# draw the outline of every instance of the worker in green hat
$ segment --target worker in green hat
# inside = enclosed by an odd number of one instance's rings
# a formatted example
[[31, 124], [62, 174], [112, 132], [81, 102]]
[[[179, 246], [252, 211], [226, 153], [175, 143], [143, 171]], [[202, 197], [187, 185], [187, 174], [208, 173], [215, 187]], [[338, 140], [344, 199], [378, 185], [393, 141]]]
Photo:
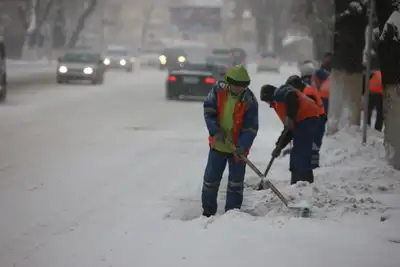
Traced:
[[204, 116], [209, 135], [209, 144], [210, 148], [209, 152], [207, 165], [205, 171], [202, 192], [202, 196], [203, 216], [209, 217], [215, 215], [217, 210], [217, 198], [219, 187], [223, 173], [228, 162], [229, 169], [228, 183], [225, 210], [240, 209], [243, 201], [243, 195], [245, 171], [246, 164], [239, 158], [242, 156], [247, 156], [257, 134], [259, 126], [258, 117], [258, 103], [253, 93], [248, 87], [250, 83], [250, 78], [248, 72], [243, 66], [239, 65], [231, 68], [225, 76], [224, 81], [218, 81], [209, 93], [204, 103]]

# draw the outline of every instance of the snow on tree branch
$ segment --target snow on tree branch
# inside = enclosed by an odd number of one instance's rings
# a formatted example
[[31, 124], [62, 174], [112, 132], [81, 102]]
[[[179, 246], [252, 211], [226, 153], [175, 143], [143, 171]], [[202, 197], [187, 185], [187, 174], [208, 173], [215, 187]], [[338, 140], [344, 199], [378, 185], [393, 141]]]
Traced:
[[365, 13], [365, 11], [367, 8], [368, 1], [366, 0], [360, 0], [356, 1], [353, 1], [349, 3], [347, 8], [341, 13], [336, 16], [336, 19], [339, 20], [347, 18], [352, 16], [361, 15]]
[[391, 39], [400, 42], [400, 35], [399, 31], [400, 27], [400, 12], [396, 10], [391, 15], [387, 21], [380, 37], [380, 40], [386, 40]]

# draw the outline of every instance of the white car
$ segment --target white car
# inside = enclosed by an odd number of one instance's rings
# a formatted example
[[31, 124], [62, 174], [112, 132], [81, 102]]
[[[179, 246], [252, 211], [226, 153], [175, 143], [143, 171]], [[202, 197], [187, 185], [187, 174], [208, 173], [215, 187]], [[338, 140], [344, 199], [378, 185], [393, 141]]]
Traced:
[[280, 69], [281, 65], [279, 56], [276, 53], [272, 52], [261, 53], [260, 55], [257, 59], [257, 72], [268, 71], [280, 72]]

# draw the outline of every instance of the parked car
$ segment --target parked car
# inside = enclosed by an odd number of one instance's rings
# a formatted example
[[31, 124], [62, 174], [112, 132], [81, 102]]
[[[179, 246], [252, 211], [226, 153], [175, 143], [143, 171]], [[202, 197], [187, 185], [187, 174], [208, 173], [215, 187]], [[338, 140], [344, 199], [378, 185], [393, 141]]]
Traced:
[[71, 51], [66, 53], [63, 57], [59, 58], [57, 68], [57, 83], [59, 84], [66, 83], [72, 80], [87, 80], [92, 82], [92, 84], [102, 84], [104, 80], [105, 72], [106, 68], [103, 62], [103, 58], [101, 54], [93, 52], [85, 51]]
[[6, 99], [7, 93], [7, 82], [6, 63], [6, 51], [5, 46], [3, 41], [0, 41], [0, 102], [2, 102]]
[[109, 68], [116, 69], [123, 69], [127, 71], [128, 72], [132, 72], [134, 68], [134, 65], [135, 59], [131, 53], [130, 53], [129, 49], [123, 46], [109, 46], [104, 60], [104, 64]]
[[264, 53], [261, 53], [259, 57], [257, 59], [257, 72], [268, 71], [280, 72], [281, 62], [280, 64], [280, 59], [277, 53], [273, 52], [268, 52]]

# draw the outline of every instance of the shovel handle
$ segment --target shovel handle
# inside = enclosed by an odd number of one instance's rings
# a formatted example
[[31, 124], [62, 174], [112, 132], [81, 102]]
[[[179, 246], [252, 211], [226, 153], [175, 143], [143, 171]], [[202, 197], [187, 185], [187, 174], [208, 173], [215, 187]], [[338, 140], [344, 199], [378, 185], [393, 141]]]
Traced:
[[[265, 179], [265, 182], [268, 186], [276, 195], [284, 204], [286, 206], [288, 206], [289, 202], [288, 201], [282, 193], [267, 179]], [[264, 175], [261, 172], [247, 157], [243, 156], [241, 156], [241, 158], [261, 179], [264, 179]]]
[[[269, 187], [284, 204], [287, 208], [288, 206], [288, 201], [283, 195], [269, 180], [265, 180], [265, 181]], [[263, 180], [265, 176], [264, 175], [246, 156], [242, 155], [239, 157]], [[226, 140], [231, 146], [233, 150], [233, 152], [236, 148], [232, 143], [227, 140]], [[269, 169], [272, 165], [272, 163], [274, 158], [272, 158], [269, 165]]]

